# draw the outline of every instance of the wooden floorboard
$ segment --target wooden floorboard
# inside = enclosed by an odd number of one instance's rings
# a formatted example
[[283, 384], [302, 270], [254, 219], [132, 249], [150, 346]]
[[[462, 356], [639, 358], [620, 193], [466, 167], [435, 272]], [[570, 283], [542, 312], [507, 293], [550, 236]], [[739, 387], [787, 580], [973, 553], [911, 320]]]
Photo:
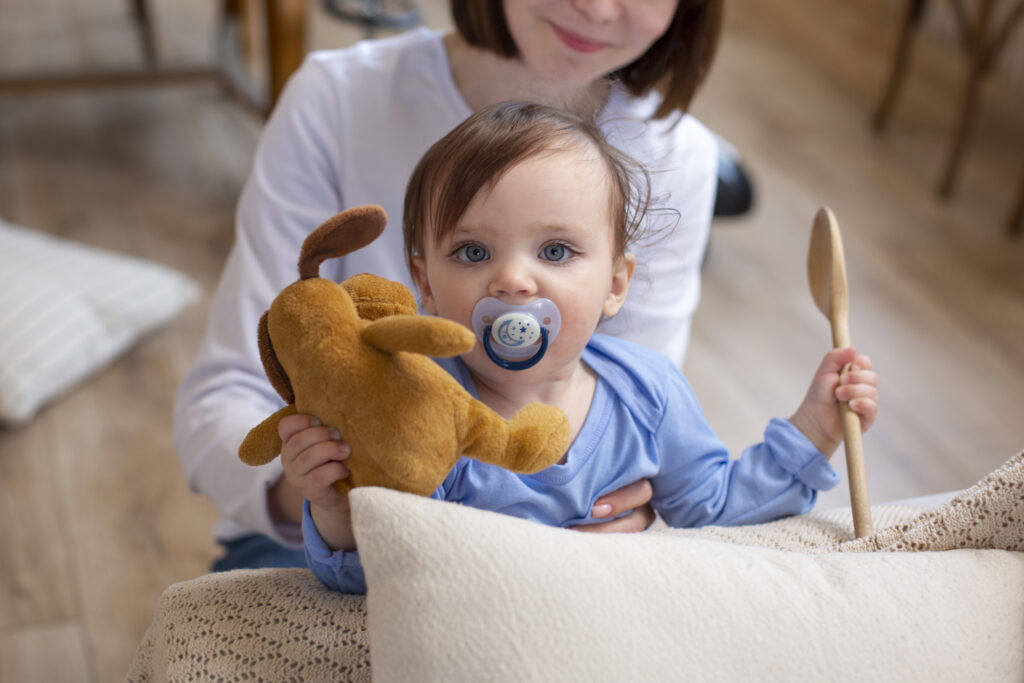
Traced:
[[[805, 261], [811, 221], [819, 204], [832, 207], [843, 230], [851, 290], [851, 326], [854, 343], [873, 357], [882, 378], [882, 416], [865, 439], [871, 500], [882, 501], [967, 486], [1024, 447], [1024, 420], [1020, 418], [1024, 381], [1024, 243], [1006, 238], [1004, 221], [1023, 169], [1024, 127], [1006, 112], [1019, 109], [1021, 85], [997, 74], [986, 87], [978, 125], [952, 201], [939, 200], [934, 192], [952, 121], [960, 75], [956, 58], [922, 40], [887, 134], [878, 138], [868, 129], [869, 116], [884, 79], [896, 27], [877, 21], [892, 11], [886, 4], [794, 3], [781, 1], [730, 4], [725, 40], [711, 80], [695, 105], [695, 112], [742, 150], [758, 185], [757, 205], [752, 215], [716, 226], [705, 271], [704, 295], [686, 368], [713, 424], [735, 450], [757, 438], [767, 408], [780, 412], [795, 407], [828, 334], [827, 324], [813, 306], [806, 283]], [[823, 495], [822, 504], [847, 504], [843, 487]]]
[[[830, 339], [827, 323], [813, 305], [806, 282], [805, 261], [812, 217], [820, 204], [833, 208], [843, 230], [851, 288], [853, 341], [873, 358], [883, 378], [882, 416], [864, 440], [870, 495], [874, 503], [965, 487], [1024, 447], [1024, 240], [1008, 240], [1003, 224], [1023, 171], [1024, 130], [1019, 117], [1022, 85], [998, 73], [988, 84], [953, 200], [943, 202], [934, 194], [955, 110], [961, 67], [957, 55], [935, 41], [919, 40], [906, 87], [885, 136], [874, 136], [867, 126], [895, 38], [898, 4], [880, 0], [762, 0], [730, 3], [719, 58], [693, 111], [740, 150], [757, 184], [757, 203], [752, 214], [715, 223], [704, 273], [704, 292], [685, 369], [712, 424], [735, 452], [758, 439], [768, 418], [793, 411]], [[199, 342], [209, 296], [231, 242], [234, 205], [248, 169], [261, 124], [212, 85], [0, 96], [0, 217], [50, 233], [160, 262], [191, 274], [203, 288], [203, 298], [168, 325], [46, 409], [29, 425], [0, 436], [0, 681], [120, 680], [164, 587], [204, 572], [217, 552], [208, 535], [216, 514], [211, 503], [189, 492], [169, 438], [171, 400]], [[0, 4], [0, 69], [125, 66], [137, 58], [137, 45], [125, 22], [126, 3], [113, 0], [10, 0]], [[159, 3], [159, 49], [175, 64], [206, 56], [212, 39], [210, 2]], [[312, 30], [314, 47], [345, 44], [361, 34], [317, 14]], [[430, 25], [447, 25], [443, 1], [423, 2]], [[845, 484], [822, 496], [821, 505], [846, 505]]]
[[[92, 666], [88, 660], [82, 636], [82, 629], [79, 621], [68, 621], [38, 626], [29, 626], [10, 631], [0, 630], [0, 680], [37, 682], [58, 681], [65, 683], [88, 683], [96, 679], [92, 675]], [[123, 674], [111, 680], [123, 680]]]

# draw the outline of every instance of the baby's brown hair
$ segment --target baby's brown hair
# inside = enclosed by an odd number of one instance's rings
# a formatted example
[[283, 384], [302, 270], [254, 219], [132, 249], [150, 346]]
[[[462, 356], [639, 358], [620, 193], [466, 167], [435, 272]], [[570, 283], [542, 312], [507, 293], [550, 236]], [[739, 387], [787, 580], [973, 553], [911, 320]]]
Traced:
[[492, 186], [514, 165], [529, 158], [572, 149], [584, 149], [594, 152], [608, 172], [612, 190], [609, 199], [614, 232], [613, 254], [620, 257], [637, 235], [649, 202], [649, 185], [647, 173], [641, 166], [608, 143], [596, 125], [572, 114], [549, 106], [524, 102], [506, 102], [483, 110], [471, 116], [433, 145], [421, 159], [412, 173], [405, 195], [403, 225], [406, 260], [411, 267], [413, 257], [422, 255], [426, 238], [438, 242], [451, 233], [476, 195]]

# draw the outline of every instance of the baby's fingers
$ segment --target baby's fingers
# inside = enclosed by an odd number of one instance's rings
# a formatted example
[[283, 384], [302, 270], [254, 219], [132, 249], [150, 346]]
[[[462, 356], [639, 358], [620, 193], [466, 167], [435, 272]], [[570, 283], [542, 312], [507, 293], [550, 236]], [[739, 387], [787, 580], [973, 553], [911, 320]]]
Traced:
[[312, 426], [293, 433], [282, 445], [282, 456], [284, 460], [294, 460], [298, 455], [320, 443], [332, 441], [336, 443], [341, 442], [341, 435], [335, 428], [323, 426]]
[[851, 364], [850, 370], [871, 370], [873, 366], [871, 359], [867, 355], [857, 354]]
[[843, 383], [838, 386], [835, 391], [835, 396], [838, 401], [847, 402], [851, 402], [860, 399], [868, 399], [877, 402], [879, 394], [877, 386], [869, 382], [863, 382], [850, 384]]
[[859, 416], [862, 431], [866, 431], [872, 425], [878, 414], [878, 392], [876, 387], [864, 384], [838, 386], [836, 396], [838, 400], [847, 402], [848, 407]]
[[335, 494], [344, 495], [332, 485], [339, 480], [347, 479], [350, 473], [346, 466], [341, 461], [330, 461], [313, 469], [307, 476], [311, 490], [326, 492], [320, 500], [314, 501], [320, 504], [324, 504], [328, 501], [336, 498]]
[[313, 427], [320, 427], [321, 423], [316, 417], [301, 413], [296, 413], [283, 417], [278, 424], [278, 434], [283, 442], [287, 442], [295, 435], [303, 430]]
[[877, 387], [879, 383], [878, 375], [873, 370], [867, 369], [852, 369], [840, 375], [839, 382], [839, 386], [854, 385], [867, 385]]
[[318, 442], [300, 452], [285, 463], [286, 469], [295, 477], [305, 477], [315, 470], [329, 463], [337, 463], [343, 469], [343, 475], [336, 478], [344, 478], [348, 476], [348, 471], [342, 462], [350, 456], [350, 448], [347, 443], [334, 440], [327, 440]]
[[821, 363], [815, 373], [817, 376], [832, 375], [839, 372], [847, 364], [853, 362], [856, 358], [856, 353], [853, 347], [843, 347], [828, 351], [823, 358]]

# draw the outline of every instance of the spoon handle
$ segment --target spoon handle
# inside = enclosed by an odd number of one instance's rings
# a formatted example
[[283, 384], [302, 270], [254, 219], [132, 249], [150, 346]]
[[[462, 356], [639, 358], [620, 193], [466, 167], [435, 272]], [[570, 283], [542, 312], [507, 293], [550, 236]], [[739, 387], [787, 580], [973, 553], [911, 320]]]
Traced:
[[848, 403], [844, 402], [840, 404], [844, 438], [844, 446], [849, 484], [855, 537], [860, 538], [873, 533], [862, 444], [861, 424], [858, 414], [849, 408]]
[[[847, 402], [840, 402], [840, 412], [844, 437], [844, 447], [849, 485], [851, 508], [853, 516], [855, 537], [860, 538], [873, 533], [868, 494], [866, 472], [864, 461], [860, 420], [858, 414], [850, 408]], [[831, 318], [834, 348], [843, 348], [851, 345], [847, 316], [836, 312]], [[844, 374], [850, 369], [848, 364], [839, 373]]]

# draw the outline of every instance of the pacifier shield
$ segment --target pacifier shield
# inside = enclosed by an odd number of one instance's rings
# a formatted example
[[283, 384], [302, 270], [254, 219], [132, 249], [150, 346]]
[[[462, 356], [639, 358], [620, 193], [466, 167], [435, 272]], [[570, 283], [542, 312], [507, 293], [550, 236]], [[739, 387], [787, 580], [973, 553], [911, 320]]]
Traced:
[[[474, 332], [481, 342], [487, 341], [496, 354], [509, 359], [522, 359], [537, 353], [542, 339], [542, 330], [547, 330], [547, 344], [553, 343], [561, 327], [561, 314], [554, 302], [548, 299], [537, 299], [527, 304], [517, 305], [507, 304], [494, 297], [486, 297], [478, 302], [472, 313], [472, 324]], [[489, 325], [491, 329], [490, 339], [485, 340], [484, 333]]]

